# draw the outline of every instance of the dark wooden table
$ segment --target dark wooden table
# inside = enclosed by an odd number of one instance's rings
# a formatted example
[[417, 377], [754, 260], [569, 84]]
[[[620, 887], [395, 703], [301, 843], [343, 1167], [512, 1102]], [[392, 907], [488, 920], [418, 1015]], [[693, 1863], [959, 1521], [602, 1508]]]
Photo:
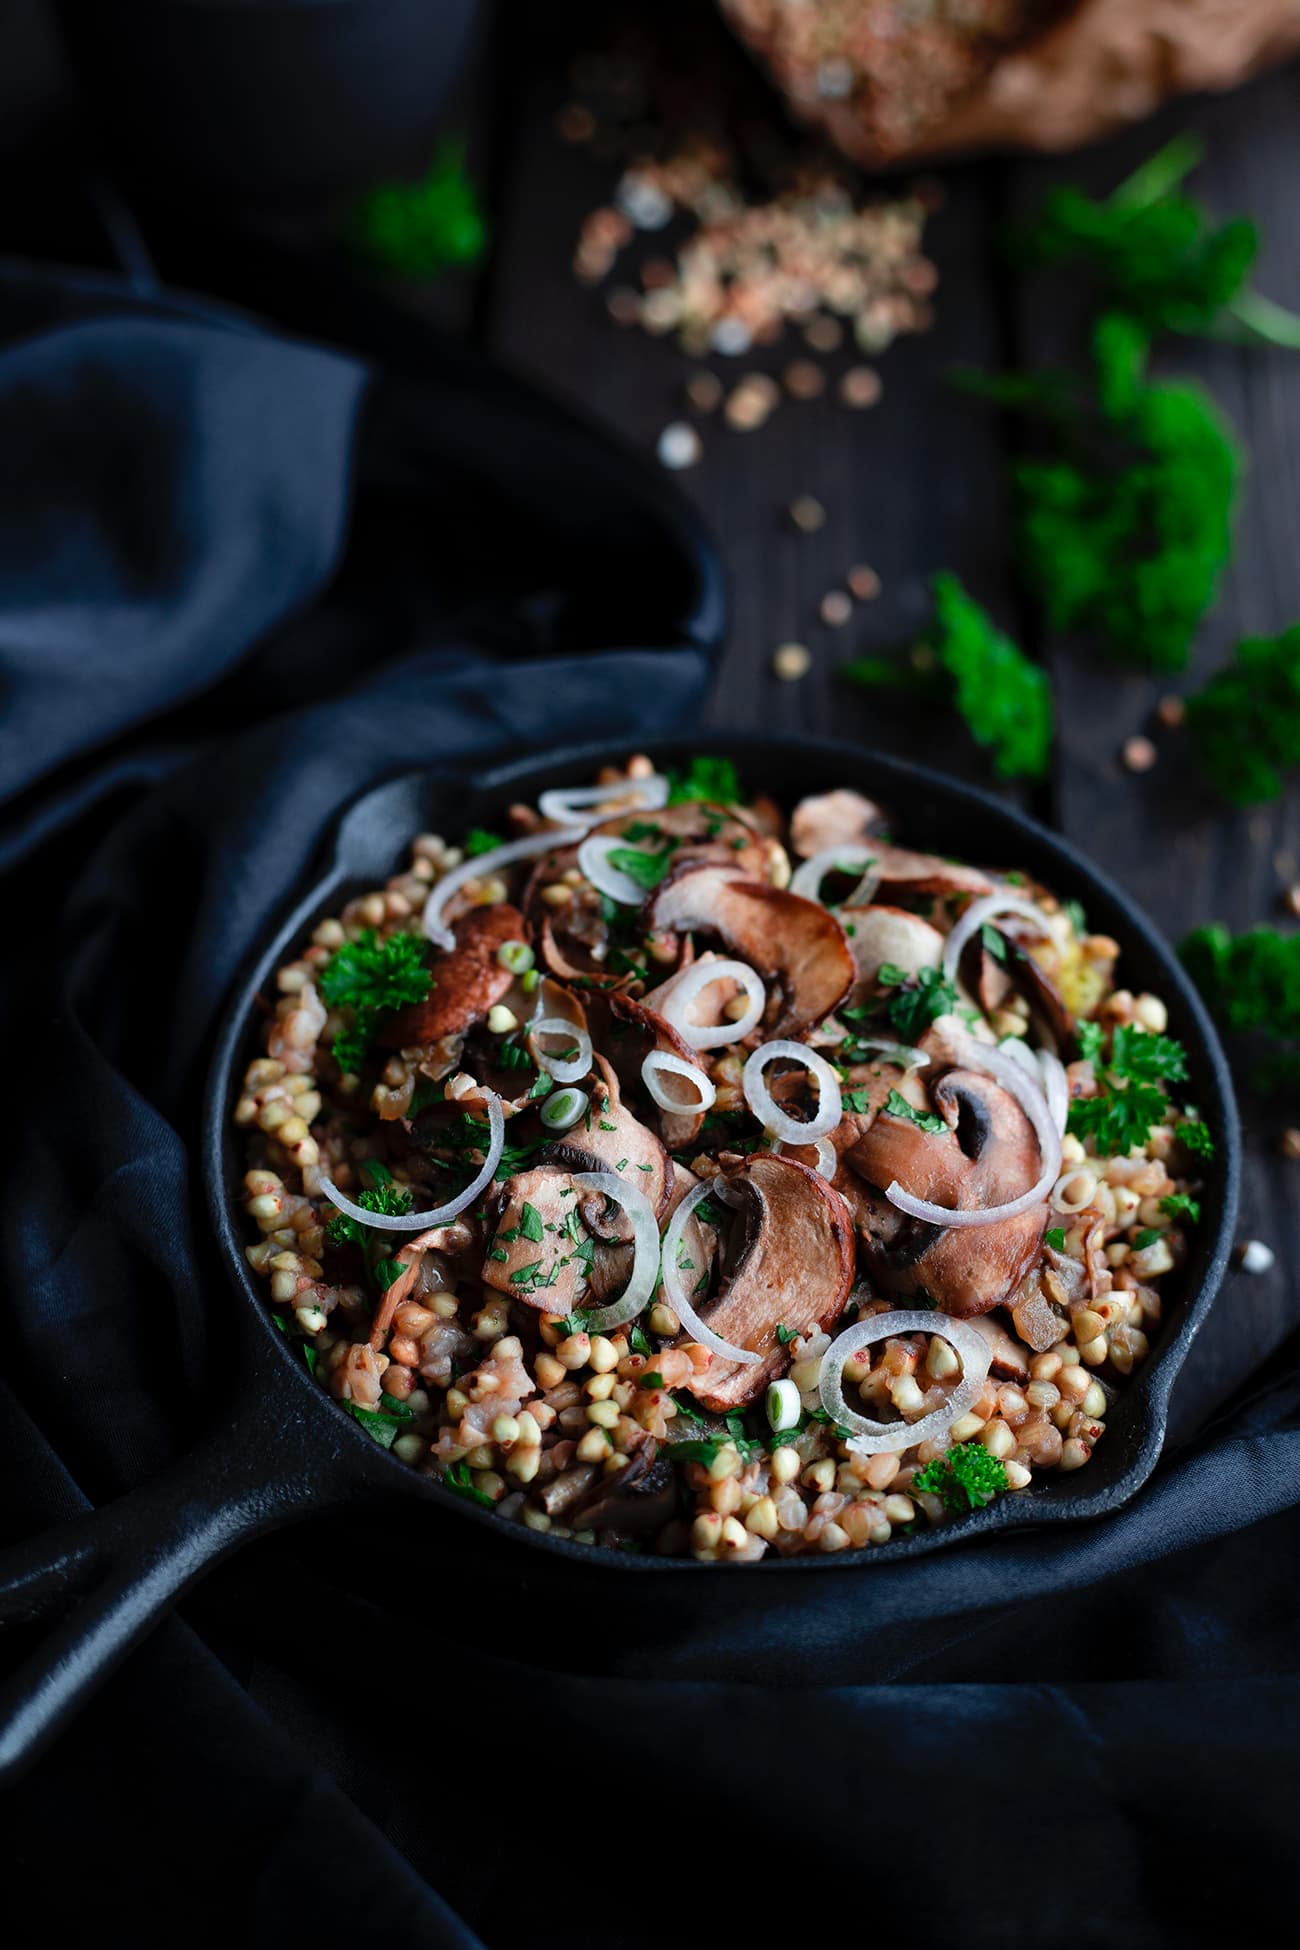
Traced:
[[[1182, 105], [1125, 138], [1068, 160], [998, 159], [944, 169], [946, 204], [926, 238], [941, 275], [934, 330], [900, 342], [878, 361], [884, 396], [874, 410], [850, 413], [829, 400], [783, 404], [762, 430], [744, 435], [709, 424], [702, 465], [678, 477], [716, 534], [732, 586], [732, 629], [709, 722], [830, 733], [897, 750], [987, 783], [988, 769], [956, 720], [937, 726], [836, 678], [849, 658], [906, 643], [926, 616], [928, 577], [949, 568], [1050, 668], [1060, 735], [1050, 783], [1021, 797], [1040, 818], [1066, 832], [1146, 905], [1171, 938], [1200, 921], [1282, 924], [1281, 894], [1300, 874], [1300, 793], [1250, 816], [1230, 816], [1212, 803], [1177, 733], [1154, 731], [1161, 755], [1154, 771], [1134, 777], [1118, 761], [1125, 738], [1152, 729], [1152, 708], [1168, 684], [1111, 670], [1093, 652], [1043, 637], [1012, 575], [1009, 493], [1010, 428], [993, 412], [962, 399], [944, 381], [950, 366], [1049, 362], [1079, 346], [1075, 291], [1057, 279], [1024, 284], [1011, 274], [999, 244], [1009, 219], [1032, 208], [1046, 185], [1066, 178], [1105, 192], [1180, 127], [1200, 131], [1210, 152], [1195, 187], [1219, 214], [1251, 213], [1265, 234], [1258, 282], [1271, 297], [1300, 310], [1300, 71], [1291, 68], [1225, 98]], [[554, 125], [584, 33], [567, 11], [512, 6], [485, 43], [451, 118], [471, 131], [473, 171], [489, 186], [495, 249], [477, 276], [454, 275], [411, 302], [437, 320], [476, 333], [492, 352], [651, 455], [662, 426], [682, 416], [682, 380], [697, 366], [669, 342], [614, 328], [600, 292], [577, 284], [569, 268], [581, 218], [611, 195], [620, 166], [560, 141]], [[1232, 569], [1181, 688], [1192, 689], [1244, 633], [1273, 633], [1300, 618], [1300, 354], [1186, 344], [1161, 362], [1202, 377], [1236, 426], [1251, 456]], [[1242, 1094], [1250, 1146], [1241, 1234], [1271, 1243], [1278, 1258], [1270, 1274], [1231, 1277], [1178, 1386], [1175, 1427], [1187, 1431], [1246, 1378], [1300, 1321], [1300, 1164], [1280, 1161], [1275, 1140], [1300, 1109]], [[41, 0], [20, 0], [0, 41], [0, 108], [12, 133], [59, 87]], [[818, 622], [818, 602], [854, 562], [876, 568], [883, 593], [838, 631]], [[814, 667], [799, 683], [780, 683], [770, 669], [774, 646], [793, 638], [810, 646]], [[825, 505], [826, 524], [811, 536], [792, 533], [783, 511], [803, 492]], [[782, 366], [790, 344], [750, 358], [709, 362], [726, 377]], [[733, 51], [737, 87], [754, 86], [747, 57]], [[606, 34], [624, 9], [603, 9], [596, 20]], [[21, 72], [25, 20], [34, 80]]]
[[[1152, 728], [1152, 708], [1169, 684], [1115, 671], [1089, 651], [1044, 637], [1014, 583], [1010, 526], [1008, 424], [956, 395], [944, 380], [950, 366], [1047, 363], [1079, 347], [1073, 298], [1059, 280], [1018, 282], [999, 247], [1006, 223], [1061, 179], [1104, 193], [1180, 127], [1201, 132], [1209, 154], [1194, 187], [1220, 215], [1250, 213], [1265, 233], [1258, 283], [1279, 302], [1300, 306], [1300, 70], [1267, 77], [1232, 97], [1183, 105], [1124, 138], [1068, 160], [1000, 159], [945, 168], [946, 204], [927, 237], [941, 276], [933, 331], [898, 343], [877, 361], [885, 391], [875, 410], [851, 413], [829, 399], [782, 405], [762, 430], [743, 434], [709, 423], [702, 464], [678, 477], [716, 534], [732, 585], [732, 627], [710, 722], [834, 734], [884, 746], [988, 783], [988, 767], [955, 720], [936, 730], [836, 677], [845, 661], [906, 642], [926, 615], [929, 575], [951, 568], [1052, 671], [1059, 733], [1051, 781], [1021, 798], [1039, 818], [1065, 832], [1138, 897], [1173, 939], [1200, 921], [1282, 924], [1280, 896], [1300, 874], [1300, 794], [1250, 816], [1232, 816], [1210, 803], [1178, 735]], [[483, 329], [495, 353], [650, 452], [664, 424], [682, 415], [682, 380], [698, 366], [668, 342], [613, 327], [599, 292], [579, 285], [568, 270], [580, 219], [610, 193], [619, 168], [558, 141], [554, 116], [568, 97], [568, 48], [535, 46], [511, 67], [496, 118], [497, 246], [484, 296]], [[1181, 689], [1193, 689], [1244, 634], [1273, 633], [1300, 618], [1300, 354], [1182, 345], [1162, 365], [1200, 375], [1237, 427], [1251, 456], [1233, 566]], [[1261, 1103], [1242, 1091], [1249, 1146], [1241, 1236], [1271, 1243], [1277, 1264], [1266, 1276], [1232, 1275], [1178, 1386], [1174, 1427], [1186, 1431], [1241, 1382], [1300, 1320], [1300, 1164], [1280, 1160], [1275, 1139], [1300, 1106]], [[859, 561], [878, 570], [883, 594], [837, 631], [818, 621], [819, 598]], [[794, 638], [811, 648], [814, 667], [800, 683], [781, 683], [770, 670], [774, 646]], [[1151, 731], [1161, 751], [1156, 769], [1136, 777], [1118, 759], [1126, 737]], [[813, 493], [828, 512], [814, 535], [793, 533], [783, 513], [797, 494]], [[708, 362], [726, 378], [754, 368], [777, 371], [795, 349], [789, 342], [767, 354]]]

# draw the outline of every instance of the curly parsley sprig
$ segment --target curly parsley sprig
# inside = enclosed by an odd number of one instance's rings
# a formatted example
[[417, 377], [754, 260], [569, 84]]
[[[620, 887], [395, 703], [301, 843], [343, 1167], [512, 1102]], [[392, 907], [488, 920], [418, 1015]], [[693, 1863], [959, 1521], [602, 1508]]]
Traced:
[[[1153, 1127], [1169, 1120], [1173, 1109], [1164, 1086], [1187, 1080], [1186, 1050], [1175, 1038], [1128, 1025], [1117, 1026], [1111, 1034], [1109, 1053], [1105, 1048], [1105, 1032], [1099, 1023], [1084, 1021], [1078, 1027], [1080, 1056], [1092, 1063], [1099, 1087], [1097, 1095], [1072, 1100], [1066, 1129], [1081, 1140], [1091, 1138], [1098, 1157], [1125, 1156], [1145, 1146]], [[1210, 1156], [1215, 1145], [1206, 1125], [1190, 1117], [1177, 1124], [1178, 1137], [1191, 1149]]]
[[386, 1014], [426, 999], [433, 979], [426, 962], [428, 943], [422, 935], [400, 932], [382, 938], [370, 927], [339, 948], [321, 970], [318, 988], [328, 1007], [351, 1009], [353, 1022], [335, 1037], [332, 1051], [342, 1071], [358, 1072]]

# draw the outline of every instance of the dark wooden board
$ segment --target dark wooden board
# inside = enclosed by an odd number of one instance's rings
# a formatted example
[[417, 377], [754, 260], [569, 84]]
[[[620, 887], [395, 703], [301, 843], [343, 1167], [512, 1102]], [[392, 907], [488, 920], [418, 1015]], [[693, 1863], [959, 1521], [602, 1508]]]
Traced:
[[[1227, 98], [1181, 105], [1152, 124], [1076, 158], [990, 161], [945, 170], [946, 205], [927, 238], [941, 274], [935, 330], [895, 345], [877, 361], [885, 392], [875, 410], [853, 414], [829, 401], [783, 404], [764, 429], [743, 435], [706, 421], [704, 462], [678, 477], [717, 535], [732, 585], [734, 622], [709, 720], [858, 737], [987, 781], [987, 767], [958, 725], [941, 729], [836, 679], [836, 668], [853, 656], [907, 642], [925, 613], [928, 575], [949, 567], [1050, 665], [1056, 692], [1060, 742], [1050, 786], [1031, 795], [1032, 806], [1138, 895], [1173, 939], [1204, 919], [1240, 927], [1278, 917], [1280, 891], [1300, 873], [1300, 803], [1234, 817], [1211, 803], [1178, 733], [1160, 732], [1157, 769], [1137, 778], [1119, 764], [1124, 739], [1152, 728], [1151, 709], [1166, 689], [1192, 688], [1246, 632], [1275, 632], [1300, 615], [1300, 355], [1186, 344], [1161, 363], [1202, 377], [1239, 430], [1251, 453], [1234, 564], [1187, 679], [1172, 684], [1113, 671], [1089, 652], [1036, 639], [1012, 572], [1008, 481], [1012, 431], [998, 415], [957, 398], [943, 379], [952, 364], [1050, 360], [1078, 350], [1080, 321], [1069, 286], [1013, 279], [999, 247], [1006, 223], [1060, 179], [1107, 190], [1180, 126], [1202, 130], [1210, 152], [1195, 187], [1218, 212], [1254, 214], [1266, 235], [1259, 280], [1272, 297], [1300, 308], [1293, 186], [1300, 181], [1300, 75], [1290, 69]], [[614, 327], [599, 292], [578, 284], [568, 269], [582, 216], [610, 195], [619, 167], [562, 144], [555, 131], [571, 48], [553, 43], [508, 66], [503, 85], [498, 241], [485, 327], [494, 352], [649, 452], [665, 422], [682, 417], [681, 382], [696, 365], [670, 343]], [[1271, 1242], [1278, 1260], [1270, 1275], [1232, 1275], [1180, 1382], [1174, 1405], [1175, 1433], [1196, 1427], [1300, 1321], [1300, 1167], [1279, 1161], [1275, 1143], [1286, 1109], [1242, 1093], [1250, 1147], [1241, 1235]], [[839, 632], [816, 620], [819, 597], [857, 560], [877, 568], [884, 592]], [[779, 684], [769, 669], [773, 647], [793, 638], [814, 651], [813, 671], [798, 684]], [[814, 535], [791, 534], [782, 513], [795, 493], [814, 493], [827, 509], [827, 524]], [[750, 369], [778, 370], [797, 344], [770, 353], [708, 363], [725, 379]]]

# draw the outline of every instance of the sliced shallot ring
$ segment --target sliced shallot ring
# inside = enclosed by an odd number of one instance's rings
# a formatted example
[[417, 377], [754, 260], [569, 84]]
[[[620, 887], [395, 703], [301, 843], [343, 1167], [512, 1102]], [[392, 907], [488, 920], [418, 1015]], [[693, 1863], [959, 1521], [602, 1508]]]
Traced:
[[791, 892], [821, 904], [821, 881], [833, 869], [845, 872], [865, 869], [861, 879], [842, 905], [853, 906], [867, 905], [871, 902], [882, 877], [869, 843], [864, 841], [837, 845], [822, 850], [801, 864], [794, 874], [790, 883]]
[[632, 1224], [634, 1255], [629, 1280], [620, 1298], [600, 1310], [584, 1313], [585, 1331], [603, 1334], [636, 1318], [643, 1310], [653, 1295], [659, 1280], [660, 1241], [658, 1227], [652, 1208], [643, 1193], [611, 1172], [577, 1173], [571, 1182], [581, 1190], [602, 1195], [618, 1204]]
[[[767, 1002], [766, 990], [761, 977], [748, 963], [732, 959], [702, 960], [691, 964], [672, 980], [661, 993], [659, 1013], [690, 1047], [701, 1050], [715, 1048], [735, 1041], [748, 1034], [759, 1023]], [[690, 1005], [702, 991], [718, 980], [735, 981], [748, 995], [751, 1007], [743, 1018], [713, 1026], [704, 1026], [690, 1022], [686, 1013]]]
[[500, 868], [547, 851], [572, 845], [581, 838], [585, 828], [562, 828], [512, 841], [465, 861], [442, 876], [433, 886], [426, 901], [421, 920], [422, 932], [439, 947], [448, 950], [455, 946], [455, 934], [440, 918], [449, 897], [469, 881], [490, 876]]
[[967, 908], [953, 928], [946, 941], [942, 961], [943, 974], [950, 981], [955, 980], [961, 957], [966, 945], [979, 929], [998, 915], [1012, 914], [1031, 922], [1042, 936], [1050, 937], [1050, 929], [1046, 917], [1028, 901], [997, 892], [978, 898]]
[[1052, 1051], [1041, 1049], [1037, 1052], [1037, 1061], [1042, 1077], [1046, 1099], [1059, 1134], [1063, 1135], [1067, 1125], [1070, 1103], [1070, 1088], [1067, 1072], [1059, 1057]]
[[[590, 1074], [593, 1057], [592, 1039], [588, 1031], [559, 1016], [539, 1016], [529, 1022], [527, 1033], [537, 1064], [558, 1084], [573, 1084]], [[541, 1047], [539, 1039], [543, 1036], [564, 1036], [577, 1050], [572, 1057], [561, 1057], [550, 1054]]]
[[662, 1254], [662, 1280], [670, 1304], [677, 1313], [683, 1329], [695, 1340], [726, 1360], [748, 1365], [762, 1361], [763, 1355], [730, 1343], [710, 1329], [697, 1313], [684, 1291], [677, 1262], [677, 1256], [687, 1223], [696, 1206], [712, 1192], [726, 1198], [726, 1190], [715, 1180], [705, 1179], [692, 1188], [676, 1207], [663, 1237]]
[[[991, 1366], [992, 1351], [988, 1342], [966, 1322], [935, 1311], [897, 1310], [860, 1320], [835, 1338], [822, 1360], [818, 1383], [822, 1405], [835, 1423], [852, 1431], [847, 1445], [855, 1454], [899, 1453], [923, 1442], [942, 1442], [954, 1423], [970, 1410], [978, 1398]], [[849, 1407], [843, 1394], [842, 1373], [845, 1360], [866, 1346], [893, 1335], [919, 1332], [938, 1337], [948, 1342], [962, 1359], [962, 1379], [943, 1406], [910, 1424], [902, 1421], [887, 1424], [872, 1420]]]
[[1002, 1048], [985, 1046], [971, 1037], [952, 1037], [955, 1055], [966, 1067], [984, 1071], [1015, 1099], [1033, 1126], [1040, 1147], [1041, 1171], [1033, 1186], [1013, 1200], [983, 1209], [951, 1209], [913, 1196], [895, 1180], [886, 1188], [886, 1197], [898, 1209], [915, 1218], [940, 1227], [971, 1227], [998, 1223], [1020, 1215], [1045, 1201], [1060, 1174], [1062, 1157], [1061, 1135], [1038, 1076], [1032, 1077], [1020, 1061]]
[[[659, 1108], [671, 1112], [693, 1114], [707, 1110], [716, 1102], [717, 1091], [712, 1079], [700, 1068], [672, 1052], [653, 1050], [644, 1059], [641, 1071], [642, 1081], [648, 1093]], [[695, 1089], [697, 1101], [689, 1102], [671, 1094], [660, 1079], [666, 1075], [681, 1077]]]
[[619, 836], [590, 836], [582, 841], [577, 853], [577, 864], [580, 871], [597, 891], [620, 904], [628, 906], [641, 906], [647, 891], [627, 873], [612, 865], [608, 857], [611, 850], [640, 851]]
[[885, 1039], [869, 1038], [860, 1038], [852, 1037], [856, 1050], [876, 1052], [905, 1069], [912, 1070], [928, 1066], [931, 1060], [929, 1054], [916, 1047]]
[[321, 1191], [341, 1211], [367, 1227], [389, 1232], [411, 1232], [429, 1229], [453, 1219], [476, 1199], [492, 1181], [504, 1147], [504, 1116], [499, 1096], [483, 1087], [480, 1094], [488, 1109], [489, 1141], [484, 1162], [478, 1173], [468, 1186], [447, 1203], [436, 1208], [393, 1215], [371, 1211], [353, 1201], [340, 1191], [322, 1168], [318, 1170], [317, 1177]]
[[[751, 1053], [742, 1072], [742, 1089], [750, 1109], [759, 1122], [780, 1141], [792, 1144], [812, 1144], [838, 1127], [843, 1112], [839, 1079], [832, 1067], [806, 1043], [779, 1039], [764, 1043]], [[819, 1086], [817, 1115], [805, 1122], [791, 1117], [774, 1102], [763, 1074], [767, 1065], [777, 1059], [787, 1059], [804, 1068]]]
[[[568, 825], [581, 822], [584, 831], [605, 817], [604, 807], [614, 808], [613, 816], [626, 805], [628, 810], [654, 811], [664, 807], [668, 799], [670, 783], [665, 775], [654, 774], [642, 779], [617, 781], [611, 784], [574, 788], [553, 788], [540, 793], [537, 803], [542, 817]], [[589, 816], [584, 808], [593, 808]]]

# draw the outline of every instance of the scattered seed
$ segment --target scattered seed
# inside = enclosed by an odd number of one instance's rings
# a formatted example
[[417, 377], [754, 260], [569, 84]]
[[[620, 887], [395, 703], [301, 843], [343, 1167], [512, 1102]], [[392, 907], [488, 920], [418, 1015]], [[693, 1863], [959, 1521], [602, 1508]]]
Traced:
[[867, 565], [856, 565], [847, 572], [846, 582], [851, 595], [859, 602], [870, 602], [879, 596], [881, 589], [881, 582], [877, 573]]
[[1168, 728], [1177, 728], [1183, 724], [1186, 714], [1185, 700], [1179, 696], [1171, 694], [1161, 698], [1156, 707], [1155, 715], [1159, 723]]
[[1125, 741], [1121, 753], [1121, 759], [1124, 766], [1130, 772], [1137, 774], [1148, 772], [1156, 763], [1158, 754], [1155, 747], [1150, 739], [1142, 735], [1136, 735]]
[[723, 410], [726, 421], [734, 429], [744, 431], [756, 429], [764, 424], [779, 400], [779, 392], [774, 383], [766, 375], [752, 374], [745, 377], [726, 399]]
[[825, 511], [821, 503], [812, 495], [801, 495], [789, 504], [788, 513], [791, 521], [796, 530], [805, 533], [815, 532], [823, 526], [826, 518]]
[[808, 648], [801, 643], [792, 642], [781, 645], [773, 654], [772, 667], [777, 678], [783, 681], [796, 681], [806, 675], [811, 667], [812, 659]]
[[595, 132], [596, 126], [595, 118], [588, 108], [579, 103], [569, 103], [558, 113], [556, 125], [561, 139], [567, 142], [577, 144], [589, 141]]
[[697, 413], [706, 414], [716, 410], [723, 398], [723, 385], [715, 374], [707, 370], [702, 370], [691, 375], [685, 383], [684, 394], [688, 406]]
[[1287, 1159], [1293, 1161], [1300, 1160], [1300, 1128], [1288, 1127], [1282, 1134], [1279, 1141], [1279, 1149], [1282, 1156]]
[[615, 201], [618, 208], [638, 230], [659, 230], [669, 222], [673, 213], [673, 202], [649, 171], [630, 170], [625, 173], [616, 190]]
[[753, 342], [751, 330], [738, 318], [726, 315], [715, 323], [710, 332], [709, 341], [714, 351], [725, 356], [739, 356], [750, 350]]
[[681, 470], [697, 464], [703, 455], [702, 443], [696, 430], [688, 423], [672, 422], [663, 429], [657, 442], [657, 454], [662, 465], [672, 470]]
[[1286, 911], [1295, 916], [1300, 916], [1300, 882], [1294, 882], [1286, 891], [1283, 897], [1283, 905]]
[[821, 367], [811, 360], [799, 360], [793, 362], [784, 370], [783, 381], [786, 390], [793, 398], [807, 400], [820, 396], [825, 389], [826, 379]]
[[630, 326], [641, 322], [642, 300], [635, 291], [627, 287], [613, 287], [606, 296], [606, 308], [612, 320], [620, 326]]
[[820, 313], [811, 319], [804, 327], [804, 338], [810, 349], [823, 354], [829, 354], [839, 349], [843, 341], [843, 328], [837, 319]]
[[823, 623], [830, 627], [840, 627], [848, 622], [852, 614], [852, 600], [843, 590], [831, 590], [823, 597], [819, 609], [819, 614]]
[[871, 367], [855, 366], [849, 368], [842, 376], [836, 393], [842, 405], [855, 409], [867, 408], [877, 403], [881, 395], [881, 382], [877, 373]]
[[1237, 1260], [1240, 1270], [1248, 1274], [1257, 1275], [1266, 1273], [1272, 1269], [1275, 1263], [1275, 1253], [1266, 1243], [1256, 1240], [1250, 1240], [1241, 1244], [1237, 1250]]

